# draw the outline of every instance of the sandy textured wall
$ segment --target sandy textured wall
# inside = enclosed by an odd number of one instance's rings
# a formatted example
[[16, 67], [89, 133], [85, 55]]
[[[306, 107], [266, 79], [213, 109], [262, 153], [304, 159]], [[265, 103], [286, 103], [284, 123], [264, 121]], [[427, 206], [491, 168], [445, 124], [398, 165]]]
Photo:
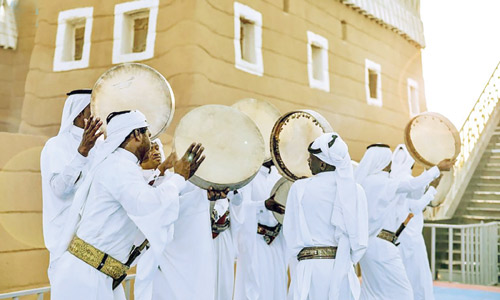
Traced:
[[0, 131], [17, 132], [20, 125], [22, 105], [24, 98], [25, 81], [28, 73], [32, 49], [33, 49], [36, 29], [37, 11], [37, 6], [38, 0], [20, 0], [14, 10], [18, 29], [18, 44], [16, 50], [0, 48]]

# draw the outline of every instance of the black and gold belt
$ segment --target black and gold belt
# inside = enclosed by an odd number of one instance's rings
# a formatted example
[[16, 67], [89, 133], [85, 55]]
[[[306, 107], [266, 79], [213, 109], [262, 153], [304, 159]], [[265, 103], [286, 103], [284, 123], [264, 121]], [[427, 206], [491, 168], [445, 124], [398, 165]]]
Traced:
[[102, 251], [89, 244], [75, 235], [70, 244], [67, 250], [76, 257], [83, 261], [94, 268], [107, 275], [114, 279], [118, 279], [128, 271], [129, 267], [125, 265], [121, 262]]
[[337, 250], [337, 247], [329, 246], [323, 246], [319, 247], [306, 247], [304, 248], [298, 253], [297, 258], [300, 262], [302, 260], [313, 259], [335, 259]]
[[397, 246], [398, 245], [396, 242], [398, 238], [394, 232], [388, 230], [382, 229], [378, 235], [376, 236], [379, 238], [387, 241]]
[[279, 234], [280, 231], [282, 227], [283, 226], [279, 223], [273, 227], [268, 226], [258, 223], [257, 229], [257, 233], [263, 236], [263, 238], [268, 245], [270, 245]]

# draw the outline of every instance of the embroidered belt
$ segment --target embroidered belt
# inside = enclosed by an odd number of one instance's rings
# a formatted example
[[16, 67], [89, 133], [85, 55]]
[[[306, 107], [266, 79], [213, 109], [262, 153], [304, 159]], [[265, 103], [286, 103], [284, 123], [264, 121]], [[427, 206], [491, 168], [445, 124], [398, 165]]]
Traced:
[[268, 245], [270, 245], [279, 234], [280, 231], [282, 227], [282, 226], [279, 222], [276, 226], [272, 227], [267, 226], [259, 223], [257, 227], [257, 233], [263, 236], [263, 238]]
[[398, 238], [395, 233], [388, 230], [382, 229], [378, 235], [376, 236], [379, 238], [387, 241], [392, 243], [397, 246], [398, 245], [396, 242]]
[[69, 252], [78, 258], [101, 272], [113, 278], [114, 279], [118, 279], [128, 271], [129, 267], [125, 265], [118, 260], [112, 257], [91, 245], [82, 240], [75, 235], [70, 244], [68, 248]]
[[329, 246], [324, 246], [320, 247], [306, 247], [304, 248], [298, 253], [297, 258], [300, 262], [302, 260], [313, 259], [335, 259], [337, 250], [337, 247]]
[[213, 212], [211, 219], [212, 227], [212, 238], [214, 239], [221, 233], [228, 229], [230, 226], [229, 209], [225, 214], [216, 221], [215, 220], [215, 216]]

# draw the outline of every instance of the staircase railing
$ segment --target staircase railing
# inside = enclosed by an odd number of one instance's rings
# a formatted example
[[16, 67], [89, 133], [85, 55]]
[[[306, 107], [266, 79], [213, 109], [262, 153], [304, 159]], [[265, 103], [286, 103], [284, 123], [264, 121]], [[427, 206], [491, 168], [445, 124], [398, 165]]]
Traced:
[[[498, 283], [498, 238], [499, 222], [486, 223], [463, 225], [441, 224], [426, 224], [423, 226], [431, 229], [431, 246], [430, 250], [431, 262], [431, 270], [433, 275], [433, 279], [458, 282], [470, 284], [491, 285]], [[448, 268], [439, 273], [436, 267], [436, 252], [444, 253], [446, 250], [442, 249], [437, 249], [438, 241], [441, 245], [447, 243], [447, 257], [444, 261]], [[454, 260], [454, 254], [459, 250], [460, 259], [458, 262]], [[455, 240], [454, 236], [457, 231], [459, 234], [459, 240]], [[441, 237], [446, 236], [442, 240], [437, 237]], [[458, 269], [453, 269], [455, 264]]]
[[[43, 287], [41, 288], [33, 289], [7, 293], [0, 294], [0, 299], [6, 299], [19, 300], [20, 297], [37, 295], [37, 300], [44, 300], [44, 295], [50, 293], [50, 287]], [[127, 276], [124, 282], [124, 288], [125, 292], [126, 300], [129, 300], [131, 295], [131, 281], [134, 280], [136, 275], [132, 274]]]
[[500, 109], [497, 108], [500, 104], [499, 100], [500, 96], [500, 64], [499, 62], [480, 96], [464, 123], [460, 131], [460, 135], [462, 146], [454, 170], [455, 180], [443, 203], [429, 212], [426, 216], [429, 220], [446, 219], [452, 218], [455, 211], [472, 176], [473, 171], [477, 166], [486, 147], [500, 119]]

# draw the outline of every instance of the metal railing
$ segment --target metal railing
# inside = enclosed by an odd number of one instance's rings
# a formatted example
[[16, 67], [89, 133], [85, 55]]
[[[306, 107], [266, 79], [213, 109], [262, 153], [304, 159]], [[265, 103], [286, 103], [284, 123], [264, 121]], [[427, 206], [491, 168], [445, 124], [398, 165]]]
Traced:
[[[43, 288], [32, 289], [2, 294], [0, 294], [0, 299], [5, 299], [20, 300], [20, 297], [37, 295], [37, 300], [44, 300], [44, 295], [50, 292], [50, 287], [41, 287]], [[127, 276], [124, 282], [124, 289], [127, 300], [130, 300], [131, 292], [131, 281], [135, 279], [135, 273]]]
[[[426, 224], [423, 226], [431, 229], [431, 269], [434, 279], [458, 282], [470, 284], [491, 285], [498, 283], [498, 238], [499, 222], [492, 222], [490, 223], [484, 223], [463, 225], [443, 224]], [[447, 245], [447, 248], [442, 248], [439, 254], [439, 260], [436, 259], [437, 245]], [[435, 265], [442, 266], [438, 270]], [[443, 256], [447, 251], [447, 257]], [[459, 259], [455, 258], [459, 255]], [[447, 269], [443, 267], [447, 265]]]
[[434, 209], [425, 216], [431, 219], [447, 219], [452, 217], [465, 190], [474, 170], [479, 162], [482, 155], [495, 129], [500, 118], [500, 109], [496, 108], [500, 105], [500, 62], [496, 67], [489, 80], [468, 116], [460, 130], [461, 150], [454, 168], [454, 173], [455, 177], [454, 182], [444, 201], [441, 206]]

